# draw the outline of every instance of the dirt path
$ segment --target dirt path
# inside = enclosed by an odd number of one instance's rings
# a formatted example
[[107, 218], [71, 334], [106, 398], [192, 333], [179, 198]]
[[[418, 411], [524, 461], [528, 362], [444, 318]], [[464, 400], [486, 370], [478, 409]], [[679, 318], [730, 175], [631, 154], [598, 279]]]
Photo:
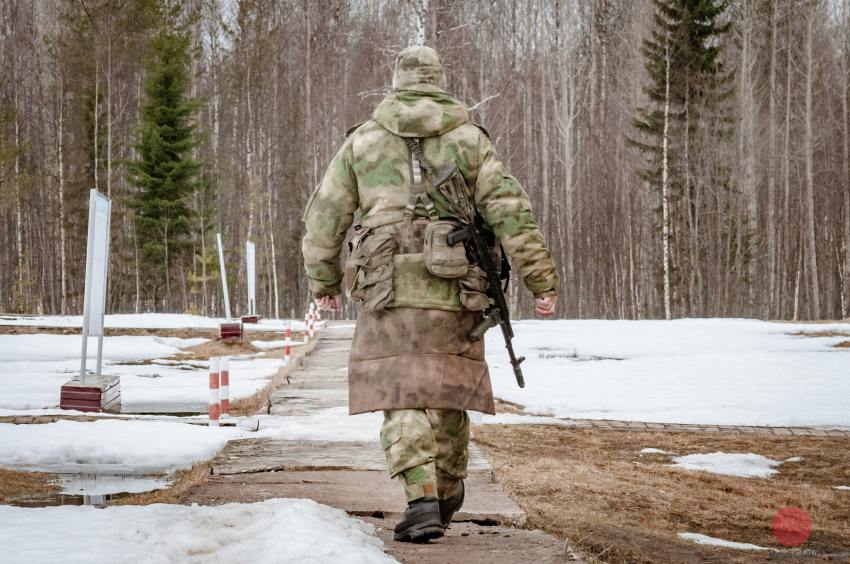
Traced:
[[[473, 444], [471, 451], [467, 502], [456, 518], [460, 522], [452, 526], [443, 539], [424, 546], [397, 543], [392, 540], [392, 528], [405, 508], [401, 487], [387, 476], [376, 430], [373, 442], [298, 441], [263, 439], [232, 442], [212, 461], [212, 477], [208, 482], [189, 491], [185, 501], [189, 503], [214, 504], [233, 502], [251, 502], [278, 497], [309, 498], [321, 503], [340, 508], [375, 525], [384, 541], [388, 553], [403, 562], [494, 562], [507, 563], [580, 561], [563, 541], [540, 531], [523, 529], [525, 515], [494, 480], [491, 464]], [[292, 374], [289, 382], [271, 394], [269, 410], [271, 414], [286, 416], [305, 416], [325, 408], [347, 406], [347, 386], [345, 369], [353, 331], [353, 324], [335, 323], [322, 331], [317, 348]]]

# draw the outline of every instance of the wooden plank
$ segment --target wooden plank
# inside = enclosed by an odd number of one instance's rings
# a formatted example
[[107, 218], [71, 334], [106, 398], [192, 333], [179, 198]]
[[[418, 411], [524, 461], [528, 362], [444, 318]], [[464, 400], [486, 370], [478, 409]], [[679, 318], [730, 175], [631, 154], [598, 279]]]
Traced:
[[[385, 471], [326, 470], [304, 471], [299, 470], [227, 475], [214, 475], [207, 483], [192, 489], [188, 501], [203, 504], [218, 504], [236, 501], [253, 502], [279, 497], [292, 498], [309, 498], [323, 504], [342, 509], [354, 515], [368, 515], [379, 514], [396, 517], [401, 515], [406, 507], [402, 488], [397, 481], [390, 479]], [[466, 481], [466, 500], [463, 507], [456, 517], [457, 521], [488, 520], [501, 525], [520, 526], [525, 522], [525, 514], [507, 495], [487, 472], [473, 472]]]
[[120, 378], [116, 376], [104, 376], [101, 382], [94, 384], [88, 382], [84, 385], [79, 381], [78, 377], [66, 383], [60, 390], [60, 408], [89, 412], [99, 412], [103, 411], [120, 412], [121, 400]]

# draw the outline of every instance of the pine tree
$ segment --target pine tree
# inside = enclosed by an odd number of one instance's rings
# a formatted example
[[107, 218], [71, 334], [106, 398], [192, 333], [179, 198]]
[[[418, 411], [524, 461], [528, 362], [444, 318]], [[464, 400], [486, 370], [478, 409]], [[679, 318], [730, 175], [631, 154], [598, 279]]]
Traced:
[[[706, 158], [696, 159], [694, 154], [712, 149], [712, 144], [729, 138], [731, 123], [727, 101], [732, 95], [731, 83], [734, 74], [725, 70], [720, 58], [723, 37], [729, 29], [729, 24], [720, 21], [728, 6], [728, 0], [652, 0], [655, 6], [654, 27], [649, 38], [644, 39], [642, 47], [649, 84], [643, 89], [650, 104], [639, 109], [633, 124], [640, 137], [629, 141], [645, 155], [645, 167], [637, 171], [658, 196], [662, 255], [662, 287], [665, 318], [672, 317], [674, 296], [682, 282], [680, 255], [685, 253], [677, 236], [689, 226], [697, 212], [693, 207], [693, 194], [700, 188], [694, 184], [700, 176], [695, 169], [698, 160], [705, 166]], [[715, 162], [712, 179], [720, 186], [729, 182]]]
[[189, 247], [192, 213], [187, 202], [198, 186], [195, 176], [199, 166], [191, 154], [197, 143], [194, 120], [198, 104], [186, 95], [190, 85], [189, 66], [189, 39], [185, 35], [169, 30], [159, 32], [151, 42], [151, 56], [146, 65], [145, 101], [141, 109], [139, 141], [135, 146], [139, 157], [128, 164], [131, 182], [141, 190], [132, 197], [141, 254], [145, 263], [143, 268], [155, 304], [160, 282], [164, 277], [166, 302], [171, 303], [170, 270], [174, 264], [182, 262]]

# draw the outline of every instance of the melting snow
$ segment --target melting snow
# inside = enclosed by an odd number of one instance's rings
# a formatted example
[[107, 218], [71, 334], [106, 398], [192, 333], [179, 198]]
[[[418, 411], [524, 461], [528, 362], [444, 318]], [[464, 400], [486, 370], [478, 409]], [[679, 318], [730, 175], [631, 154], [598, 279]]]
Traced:
[[697, 533], [678, 533], [678, 536], [683, 539], [694, 542], [698, 544], [716, 546], [733, 549], [757, 551], [764, 551], [768, 550], [767, 548], [752, 544], [729, 541]]
[[783, 462], [770, 459], [761, 455], [749, 453], [745, 454], [739, 453], [730, 453], [717, 452], [705, 454], [694, 454], [675, 457], [673, 466], [687, 470], [700, 471], [729, 476], [768, 478], [779, 471], [773, 469], [780, 466]]
[[183, 505], [114, 506], [101, 509], [89, 506], [65, 506], [34, 509], [0, 506], [0, 544], [14, 551], [16, 562], [182, 562], [207, 563], [251, 561], [262, 564], [307, 562], [320, 563], [384, 564], [395, 561], [383, 553], [383, 544], [370, 524], [348, 516], [345, 512], [304, 499], [274, 499], [258, 503], [211, 506]]

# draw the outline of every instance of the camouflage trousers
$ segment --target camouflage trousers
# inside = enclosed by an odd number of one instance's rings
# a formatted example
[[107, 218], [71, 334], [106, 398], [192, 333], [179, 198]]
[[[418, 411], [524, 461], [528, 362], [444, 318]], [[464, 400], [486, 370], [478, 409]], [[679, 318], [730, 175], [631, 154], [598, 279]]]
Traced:
[[469, 419], [466, 411], [431, 409], [401, 409], [384, 411], [384, 420], [380, 433], [381, 443], [386, 456], [389, 475], [394, 478], [398, 477], [403, 484], [407, 500], [412, 501], [424, 497], [448, 498], [459, 492], [459, 482], [467, 476], [468, 446], [470, 433]]

